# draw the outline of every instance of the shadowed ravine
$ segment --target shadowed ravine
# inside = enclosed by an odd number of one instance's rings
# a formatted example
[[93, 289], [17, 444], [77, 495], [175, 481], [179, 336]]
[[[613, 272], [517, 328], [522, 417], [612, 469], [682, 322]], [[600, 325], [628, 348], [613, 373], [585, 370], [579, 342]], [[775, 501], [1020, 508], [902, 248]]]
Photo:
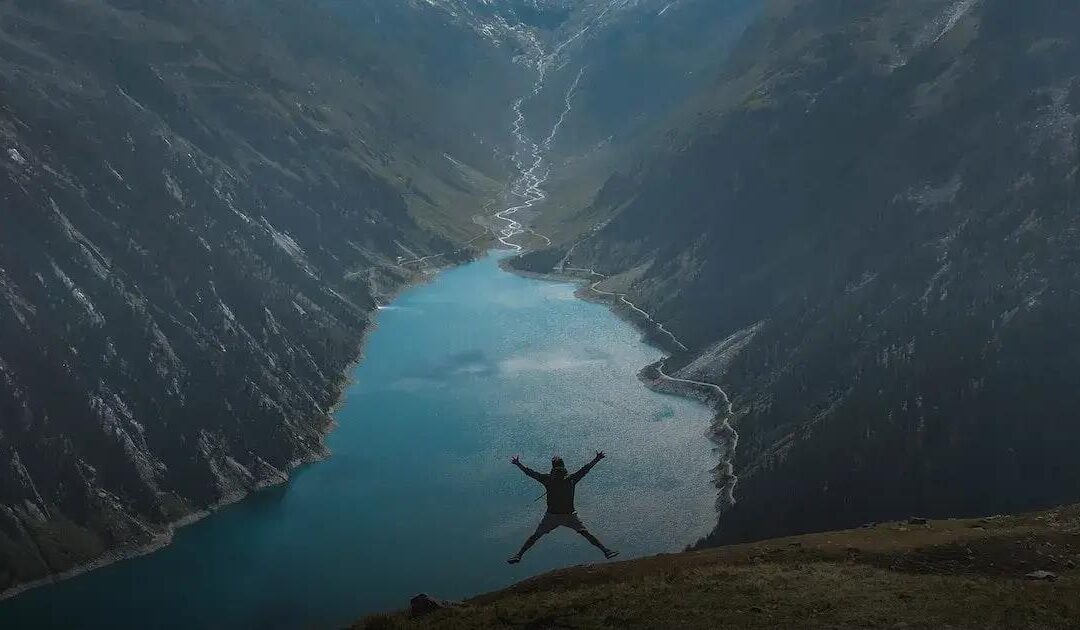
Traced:
[[582, 66], [565, 92], [563, 109], [556, 118], [545, 138], [539, 142], [531, 138], [527, 130], [528, 125], [523, 108], [527, 101], [539, 95], [544, 88], [549, 68], [559, 57], [560, 52], [572, 41], [582, 34], [578, 33], [555, 48], [553, 53], [546, 53], [538, 42], [533, 42], [536, 48], [532, 56], [521, 62], [536, 73], [536, 80], [530, 93], [515, 100], [512, 107], [513, 119], [511, 130], [515, 148], [511, 158], [518, 175], [510, 183], [508, 196], [516, 201], [507, 208], [494, 214], [493, 218], [506, 224], [495, 230], [496, 239], [505, 246], [519, 252], [524, 251], [525, 247], [511, 239], [522, 234], [532, 234], [547, 246], [552, 244], [551, 239], [529, 227], [528, 221], [510, 217], [521, 211], [530, 209], [548, 197], [543, 187], [551, 173], [547, 158], [563, 124], [573, 108], [573, 99], [585, 71]]

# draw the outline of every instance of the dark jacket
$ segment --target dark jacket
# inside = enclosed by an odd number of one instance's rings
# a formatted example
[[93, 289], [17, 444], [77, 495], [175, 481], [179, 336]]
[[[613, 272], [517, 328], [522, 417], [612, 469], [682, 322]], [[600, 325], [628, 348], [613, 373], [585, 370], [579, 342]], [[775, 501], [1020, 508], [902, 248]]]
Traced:
[[547, 512], [554, 514], [573, 514], [575, 510], [574, 504], [575, 488], [577, 484], [599, 460], [593, 460], [571, 475], [567, 475], [565, 470], [546, 474], [537, 472], [523, 465], [518, 465], [524, 473], [542, 483], [546, 489], [547, 507]]

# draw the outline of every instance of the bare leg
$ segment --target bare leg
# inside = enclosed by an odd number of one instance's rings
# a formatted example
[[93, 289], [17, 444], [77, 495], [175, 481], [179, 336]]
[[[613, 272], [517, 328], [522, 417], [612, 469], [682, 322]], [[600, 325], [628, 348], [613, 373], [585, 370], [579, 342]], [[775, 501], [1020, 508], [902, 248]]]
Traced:
[[544, 534], [538, 532], [531, 535], [524, 543], [521, 548], [516, 555], [517, 558], [521, 558]]
[[539, 531], [539, 530], [531, 535], [524, 543], [518, 553], [508, 559], [508, 564], [516, 564], [521, 561], [523, 555], [543, 536], [548, 532], [544, 531]]
[[611, 555], [611, 551], [593, 535], [587, 529], [582, 529], [577, 532], [594, 546], [603, 552], [607, 556]]

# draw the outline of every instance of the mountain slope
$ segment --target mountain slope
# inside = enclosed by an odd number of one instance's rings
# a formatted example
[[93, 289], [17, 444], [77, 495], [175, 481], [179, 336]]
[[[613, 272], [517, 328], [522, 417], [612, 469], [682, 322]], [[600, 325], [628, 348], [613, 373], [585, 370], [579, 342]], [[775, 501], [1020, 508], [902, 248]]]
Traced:
[[571, 252], [566, 264], [614, 276], [604, 287], [620, 291], [677, 335], [691, 350], [667, 362], [669, 374], [719, 383], [734, 397], [737, 431], [735, 504], [728, 495], [713, 543], [827, 529], [916, 513], [942, 515], [1025, 509], [1076, 499], [1080, 483], [1080, 431], [1075, 410], [1080, 402], [1080, 332], [1073, 314], [1080, 311], [1080, 245], [1077, 202], [1080, 49], [1073, 31], [1080, 15], [1072, 2], [1025, 5], [999, 0], [888, 2], [805, 2], [775, 1], [749, 31], [717, 81], [671, 121], [664, 147], [611, 179], [581, 216], [614, 217], [576, 241], [526, 259], [522, 265], [545, 272]]
[[[757, 3], [740, 0], [679, 0], [643, 0], [609, 13], [604, 21], [585, 22], [589, 30], [564, 45], [558, 67], [551, 70], [550, 109], [560, 109], [566, 86], [582, 72], [572, 111], [554, 148], [564, 154], [578, 155], [609, 144], [625, 144], [652, 130], [687, 99], [715, 80], [715, 75], [744, 27], [758, 13]], [[578, 34], [572, 31], [561, 36], [568, 39]]]
[[[356, 628], [493, 628], [518, 627], [633, 628], [706, 628], [1007, 627], [1072, 628], [1080, 611], [1080, 509], [1074, 506], [1040, 514], [982, 519], [880, 524], [870, 527], [608, 564], [569, 568], [533, 578], [500, 592], [484, 595], [426, 616], [380, 615], [358, 622]], [[1024, 577], [1036, 571], [1049, 571], [1055, 579], [1035, 580]]]
[[549, 149], [551, 199], [542, 205], [536, 226], [557, 243], [578, 234], [581, 229], [608, 217], [602, 208], [594, 215], [574, 216], [572, 211], [588, 203], [613, 170], [638, 161], [640, 156], [653, 150], [670, 112], [681, 109], [687, 99], [712, 82], [746, 25], [759, 11], [758, 3], [741, 0], [641, 0], [634, 2], [599, 3], [589, 11], [582, 11], [552, 34], [556, 53], [548, 60], [543, 88], [525, 101], [523, 108], [530, 120], [562, 119], [558, 136], [552, 138]]
[[508, 108], [510, 62], [473, 34], [430, 17], [430, 9], [388, 1], [367, 3], [364, 9], [431, 28], [428, 34], [471, 52], [490, 104], [469, 106], [465, 89], [444, 100], [424, 53], [356, 37], [358, 32], [379, 30], [369, 15], [353, 14], [349, 26], [316, 3], [201, 0], [181, 3], [93, 0], [79, 3], [10, 2], [0, 8], [0, 188], [5, 204], [0, 216], [0, 463], [0, 590], [168, 538], [170, 523], [284, 478], [291, 467], [323, 455], [322, 435], [374, 308], [416, 273], [401, 261], [458, 246], [420, 224], [464, 240], [478, 231], [468, 218], [497, 187], [499, 137], [467, 131], [489, 107]]

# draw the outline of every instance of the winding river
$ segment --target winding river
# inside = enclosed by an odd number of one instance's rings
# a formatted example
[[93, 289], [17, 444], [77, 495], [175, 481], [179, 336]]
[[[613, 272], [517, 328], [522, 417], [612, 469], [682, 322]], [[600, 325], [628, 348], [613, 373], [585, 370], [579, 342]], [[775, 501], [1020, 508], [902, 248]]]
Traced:
[[639, 333], [604, 307], [573, 298], [574, 286], [519, 277], [499, 269], [499, 253], [442, 273], [427, 284], [410, 289], [382, 311], [328, 441], [333, 457], [298, 471], [289, 484], [262, 492], [179, 532], [167, 549], [0, 602], [0, 627], [185, 627], [333, 627], [373, 611], [403, 607], [418, 591], [454, 599], [497, 588], [558, 566], [601, 561], [599, 554], [575, 534], [561, 529], [542, 540], [519, 566], [504, 561], [534, 528], [543, 510], [539, 486], [508, 465], [512, 454], [541, 469], [553, 453], [562, 454], [573, 468], [601, 448], [609, 455], [579, 487], [579, 514], [600, 538], [629, 557], [677, 550], [706, 533], [716, 519], [710, 471], [717, 461], [705, 433], [712, 411], [696, 402], [648, 391], [635, 376], [640, 367], [660, 359], [661, 352], [641, 342]]

